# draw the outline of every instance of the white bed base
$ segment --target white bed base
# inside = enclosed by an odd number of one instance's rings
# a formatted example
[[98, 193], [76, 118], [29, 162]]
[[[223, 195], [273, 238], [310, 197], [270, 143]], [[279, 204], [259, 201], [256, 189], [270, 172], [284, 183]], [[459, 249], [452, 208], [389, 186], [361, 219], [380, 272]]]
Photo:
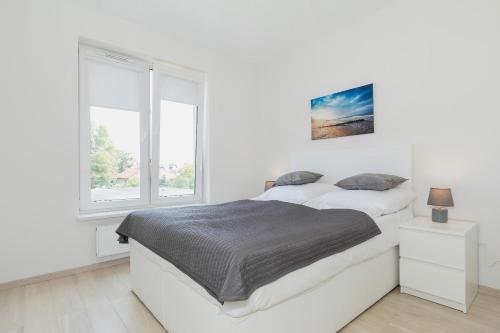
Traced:
[[160, 263], [165, 260], [131, 239], [131, 267], [132, 289], [169, 333], [301, 333], [305, 332], [324, 333], [333, 333], [339, 330], [399, 284], [399, 247], [394, 247], [383, 253], [368, 260], [350, 267], [313, 289], [289, 299], [266, 310], [253, 313], [241, 318], [233, 318], [221, 312], [220, 308], [162, 268]]

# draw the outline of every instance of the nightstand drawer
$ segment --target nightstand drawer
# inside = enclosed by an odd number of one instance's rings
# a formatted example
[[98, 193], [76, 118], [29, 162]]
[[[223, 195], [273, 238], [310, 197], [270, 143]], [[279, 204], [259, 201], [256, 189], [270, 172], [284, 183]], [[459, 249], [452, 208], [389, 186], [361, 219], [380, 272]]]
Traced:
[[401, 228], [400, 233], [400, 256], [402, 257], [419, 260], [449, 267], [460, 269], [465, 269], [465, 247], [464, 238], [462, 237], [409, 229]]
[[449, 268], [405, 258], [401, 258], [400, 263], [400, 282], [401, 286], [407, 287], [453, 301], [461, 303], [465, 303], [465, 271], [458, 270], [453, 268]]

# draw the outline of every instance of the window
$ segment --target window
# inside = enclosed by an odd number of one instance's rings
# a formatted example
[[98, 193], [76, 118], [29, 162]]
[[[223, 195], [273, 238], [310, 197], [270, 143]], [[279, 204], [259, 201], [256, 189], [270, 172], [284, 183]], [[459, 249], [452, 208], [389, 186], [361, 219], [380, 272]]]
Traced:
[[203, 91], [203, 74], [164, 64], [141, 60], [102, 50], [81, 46], [79, 50], [80, 98], [80, 211], [95, 211], [152, 206], [200, 201], [202, 197], [202, 159], [201, 142]]

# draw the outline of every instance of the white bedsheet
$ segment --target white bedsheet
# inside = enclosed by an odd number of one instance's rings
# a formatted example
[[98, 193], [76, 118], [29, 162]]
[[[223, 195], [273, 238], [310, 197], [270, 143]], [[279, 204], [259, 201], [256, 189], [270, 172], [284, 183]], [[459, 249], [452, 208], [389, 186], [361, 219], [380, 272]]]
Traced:
[[247, 300], [235, 302], [226, 302], [222, 306], [202, 287], [167, 261], [152, 253], [155, 261], [159, 262], [163, 270], [173, 275], [179, 280], [189, 286], [211, 302], [219, 307], [221, 312], [236, 318], [245, 316], [254, 312], [266, 309], [307, 291], [319, 285], [349, 267], [376, 256], [399, 244], [399, 237], [398, 226], [413, 217], [411, 209], [407, 208], [396, 213], [378, 217], [374, 219], [382, 233], [350, 249], [320, 260], [308, 266], [290, 273], [271, 283], [257, 289]]

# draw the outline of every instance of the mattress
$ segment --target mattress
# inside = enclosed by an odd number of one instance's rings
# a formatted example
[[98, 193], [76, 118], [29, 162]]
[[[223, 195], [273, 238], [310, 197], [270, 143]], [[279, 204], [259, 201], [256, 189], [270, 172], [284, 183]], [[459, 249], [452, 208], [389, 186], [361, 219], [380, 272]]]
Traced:
[[374, 220], [381, 230], [381, 234], [347, 250], [320, 260], [308, 266], [292, 272], [271, 283], [263, 286], [254, 291], [247, 300], [234, 302], [226, 302], [222, 305], [202, 287], [170, 263], [136, 242], [132, 245], [161, 267], [161, 269], [197, 292], [219, 308], [220, 312], [234, 318], [244, 317], [254, 312], [264, 310], [308, 291], [320, 285], [345, 269], [351, 266], [362, 262], [385, 252], [391, 248], [399, 244], [399, 237], [398, 226], [412, 218], [412, 213], [410, 207], [396, 213], [379, 217]]

